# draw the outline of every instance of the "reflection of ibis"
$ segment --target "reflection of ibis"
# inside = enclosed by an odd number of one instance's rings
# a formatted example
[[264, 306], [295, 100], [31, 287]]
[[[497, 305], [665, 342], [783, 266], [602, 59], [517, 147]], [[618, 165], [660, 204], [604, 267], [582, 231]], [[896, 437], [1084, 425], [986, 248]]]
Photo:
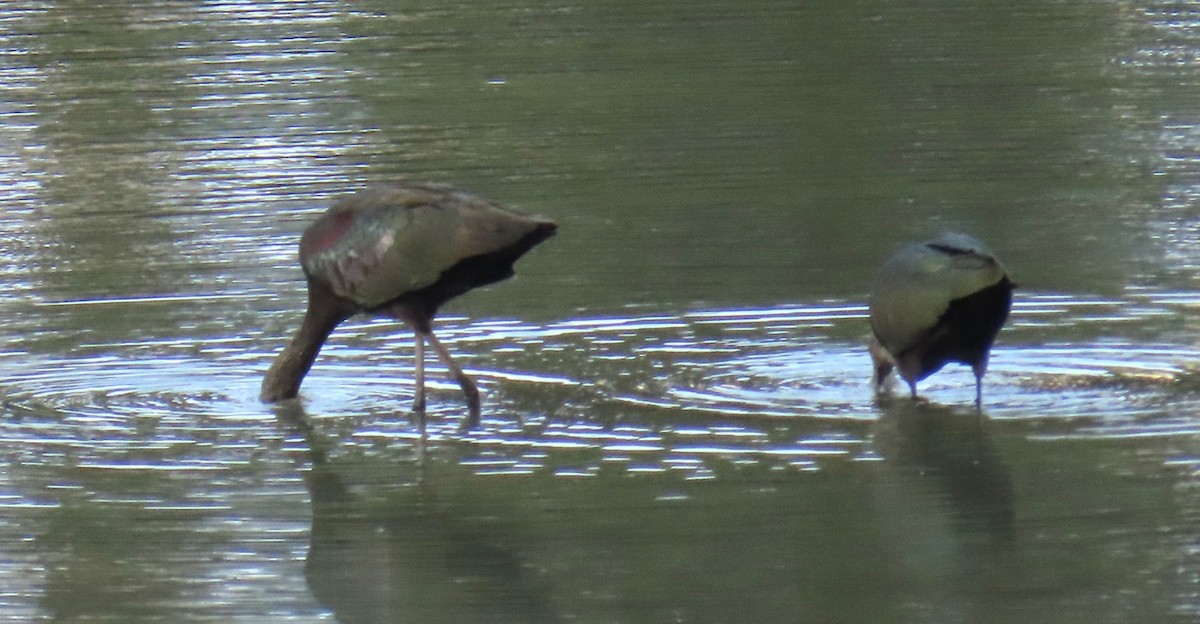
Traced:
[[912, 396], [916, 398], [916, 384], [939, 370], [949, 361], [970, 365], [976, 378], [976, 405], [981, 403], [981, 380], [987, 368], [990, 349], [1010, 310], [1014, 284], [1010, 281], [1002, 264], [980, 241], [962, 234], [948, 233], [930, 241], [905, 246], [889, 258], [882, 267], [870, 299], [870, 320], [874, 336], [871, 347], [877, 389], [894, 367], [909, 386]]
[[[454, 496], [455, 488], [439, 491], [440, 475], [421, 479], [413, 485], [344, 483], [335, 466], [315, 464], [305, 480], [311, 493], [313, 520], [304, 574], [314, 599], [333, 611], [335, 621], [343, 624], [366, 623], [477, 624], [507, 622], [538, 624], [563, 621], [554, 608], [551, 579], [542, 574], [517, 536], [504, 531], [503, 518], [479, 513], [474, 499], [465, 502]], [[394, 476], [404, 479], [403, 465]]]
[[475, 288], [511, 277], [515, 260], [554, 233], [557, 226], [547, 219], [524, 215], [469, 194], [438, 185], [408, 185], [369, 188], [338, 201], [305, 231], [300, 242], [300, 261], [308, 282], [309, 305], [299, 331], [272, 364], [263, 381], [260, 399], [271, 402], [294, 397], [325, 340], [340, 323], [358, 312], [391, 316], [403, 321], [415, 331], [416, 391], [413, 408], [423, 425], [425, 402], [423, 354], [427, 341], [465, 392], [469, 414], [465, 424], [476, 425], [480, 417], [478, 389], [432, 332], [432, 319], [443, 302]]

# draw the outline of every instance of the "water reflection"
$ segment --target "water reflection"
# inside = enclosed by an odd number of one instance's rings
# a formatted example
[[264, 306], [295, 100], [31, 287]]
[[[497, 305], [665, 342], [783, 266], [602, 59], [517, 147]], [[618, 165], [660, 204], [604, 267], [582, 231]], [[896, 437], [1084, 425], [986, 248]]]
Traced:
[[884, 546], [905, 574], [910, 609], [917, 621], [976, 621], [1005, 591], [1002, 580], [1031, 562], [1022, 559], [1015, 521], [1019, 502], [1015, 497], [1012, 471], [994, 445], [987, 430], [993, 425], [982, 415], [964, 406], [944, 407], [933, 403], [881, 396], [879, 421], [872, 426], [871, 447], [880, 459], [872, 490]]
[[[644, 3], [466, 2], [452, 11], [432, 3], [247, 1], [57, 2], [10, 0], [0, 6], [0, 313], [0, 619], [348, 620], [423, 609], [423, 596], [467, 593], [459, 617], [473, 619], [490, 601], [532, 621], [1157, 621], [1197, 617], [1200, 400], [1197, 60], [1198, 13], [1180, 2], [853, 3], [697, 0]], [[563, 217], [563, 243], [531, 260], [523, 280], [455, 302], [478, 323], [446, 315], [446, 340], [478, 376], [486, 399], [484, 428], [459, 438], [453, 401], [435, 413], [424, 460], [406, 413], [412, 390], [409, 342], [368, 321], [336, 337], [304, 398], [312, 434], [300, 434], [254, 400], [261, 373], [300, 311], [304, 281], [294, 261], [296, 235], [334, 192], [393, 178], [449, 181]], [[862, 297], [887, 248], [945, 228], [985, 232], [1026, 286], [994, 354], [984, 421], [956, 411], [971, 398], [969, 372], [949, 370], [935, 379], [932, 403], [872, 403]], [[397, 582], [362, 576], [365, 560]]]
[[[812, 422], [765, 428], [741, 427], [735, 440], [694, 442], [710, 435], [676, 425], [647, 428], [636, 441], [613, 442], [631, 430], [561, 423], [578, 434], [574, 444], [540, 444], [528, 431], [508, 439], [436, 440], [425, 455], [396, 439], [382, 455], [345, 445], [300, 410], [279, 412], [282, 426], [299, 432], [312, 450], [306, 484], [312, 500], [313, 526], [305, 573], [314, 596], [346, 622], [407, 614], [435, 620], [447, 614], [468, 622], [490, 615], [498, 621], [563, 621], [609, 616], [646, 622], [661, 617], [724, 621], [740, 615], [755, 621], [787, 621], [799, 609], [818, 620], [843, 615], [897, 621], [986, 621], [995, 613], [1107, 614], [1113, 605], [1100, 598], [1130, 574], [1143, 575], [1158, 557], [1179, 557], [1174, 546], [1141, 521], [1177, 512], [1153, 507], [1159, 493], [1128, 499], [1136, 483], [1096, 488], [1087, 458], [1095, 449], [1066, 457], [968, 409], [904, 400], [879, 405], [881, 420], [862, 430], [814, 431]], [[769, 452], [771, 438], [802, 438], [812, 446], [823, 440], [839, 452], [812, 454], [804, 471]], [[1139, 549], [1134, 557], [1110, 550], [1112, 543]], [[710, 587], [738, 588], [736, 601]], [[1117, 525], [1122, 536], [1095, 539]], [[1070, 596], [1097, 599], [1085, 609]], [[430, 612], [434, 601], [453, 606]]]
[[[797, 604], [816, 617], [851, 612], [865, 618], [959, 618], [1018, 602], [1037, 609], [1045, 596], [1094, 595], [1121, 587], [1126, 574], [1145, 575], [1156, 560], [1186, 562], [1195, 534], [1180, 521], [1196, 510], [1182, 493], [1195, 478], [1195, 348], [1168, 344], [1022, 344], [1021, 338], [1061, 326], [1136, 324], [1189, 304], [1179, 296], [1157, 304], [1050, 297], [1020, 308], [1010, 343], [997, 354], [996, 402], [980, 416], [957, 401], [914, 402], [901, 395], [872, 402], [859, 303], [569, 319], [542, 324], [510, 319], [447, 323], [447, 342], [468, 356], [487, 396], [483, 427], [462, 437], [454, 431], [460, 414], [451, 402], [432, 413], [427, 448], [407, 415], [410, 361], [400, 349], [409, 342], [363, 323], [331, 350], [316, 391], [273, 412], [253, 399], [269, 350], [245, 355], [246, 340], [118, 341], [85, 345], [74, 358], [10, 354], [0, 361], [4, 486], [6, 575], [34, 573], [13, 584], [28, 609], [117, 616], [116, 599], [144, 590], [138, 613], [153, 614], [198, 604], [219, 619], [219, 604], [237, 603], [242, 614], [275, 609], [369, 619], [375, 610], [410, 614], [466, 591], [454, 616], [468, 621], [495, 607], [536, 622], [607, 617], [788, 620]], [[943, 390], [970, 398], [973, 377], [948, 375]], [[50, 309], [149, 305], [134, 298], [106, 303], [65, 302]], [[714, 586], [734, 588], [755, 606], [736, 606]], [[139, 580], [163, 570], [161, 583]]]
[[332, 611], [340, 622], [556, 622], [540, 572], [521, 560], [520, 555], [504, 545], [503, 523], [443, 500], [440, 489], [456, 487], [453, 481], [429, 474], [424, 467], [413, 465], [389, 471], [396, 482], [386, 487], [377, 486], [356, 495], [337, 467], [324, 462], [315, 462], [306, 479], [312, 502], [312, 526], [311, 543], [305, 566], [307, 582], [315, 598]]
[[315, 599], [332, 610], [340, 622], [381, 622], [404, 621], [439, 622], [561, 622], [553, 613], [541, 574], [506, 545], [502, 522], [453, 500], [465, 463], [446, 465], [440, 455], [428, 461], [423, 439], [415, 440], [411, 461], [391, 462], [383, 477], [374, 468], [358, 472], [368, 481], [352, 485], [353, 462], [329, 460], [325, 441], [302, 406], [293, 401], [274, 408], [283, 426], [299, 433], [307, 443], [312, 464], [304, 477], [312, 503], [312, 533], [304, 573]]
[[[744, 525], [746, 506], [725, 504], [748, 494], [742, 487], [716, 487], [716, 473], [745, 469], [754, 473], [787, 465], [787, 459], [740, 457], [737, 444], [695, 444], [706, 435], [694, 430], [677, 432], [690, 443], [664, 441], [668, 433], [657, 434], [658, 444], [645, 444], [649, 430], [635, 440], [626, 426], [608, 430], [579, 423], [563, 423], [576, 442], [565, 444], [549, 431], [544, 439], [482, 439], [434, 444], [425, 456], [410, 448], [407, 461], [388, 458], [388, 469], [381, 471], [377, 459], [331, 450], [310, 415], [294, 404], [277, 412], [284, 427], [300, 432], [314, 450], [307, 482], [313, 503], [313, 532], [305, 571], [313, 594], [343, 621], [388, 621], [405, 615], [427, 621], [485, 621], [550, 622], [618, 616], [638, 621], [670, 616], [691, 620], [714, 608], [726, 617], [746, 607], [730, 608], [703, 590], [709, 574], [731, 580], [748, 571], [743, 565], [712, 566], [742, 546], [760, 548], [761, 529]], [[776, 494], [770, 479], [751, 497], [774, 507], [772, 532], [788, 517], [783, 509], [803, 500]], [[542, 460], [523, 472], [494, 453], [514, 444], [527, 446], [522, 457]], [[777, 617], [789, 608], [787, 602], [768, 601], [747, 611]], [[791, 555], [781, 550], [773, 565], [782, 565]], [[709, 476], [694, 479], [701, 464]], [[647, 548], [660, 554], [647, 558]]]
[[873, 447], [889, 466], [913, 483], [922, 482], [941, 492], [940, 497], [948, 503], [936, 507], [955, 511], [956, 520], [952, 525], [965, 534], [992, 535], [999, 539], [1009, 539], [1013, 528], [1015, 505], [1011, 471], [990, 440], [988, 429], [994, 426], [984, 415], [966, 409], [946, 407], [920, 401], [885, 398], [881, 403], [881, 419], [873, 428]]

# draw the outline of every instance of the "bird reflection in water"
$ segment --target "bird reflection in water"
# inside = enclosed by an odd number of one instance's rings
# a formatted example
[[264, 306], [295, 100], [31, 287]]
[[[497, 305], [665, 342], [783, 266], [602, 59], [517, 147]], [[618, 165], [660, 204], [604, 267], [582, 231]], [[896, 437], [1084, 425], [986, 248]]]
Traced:
[[[439, 479], [424, 461], [401, 463], [386, 459], [386, 468], [367, 469], [348, 460], [344, 466], [329, 459], [319, 435], [314, 434], [309, 417], [297, 402], [292, 402], [276, 410], [283, 425], [300, 433], [309, 445], [311, 466], [304, 479], [311, 497], [313, 520], [305, 573], [312, 595], [343, 623], [372, 622], [472, 623], [517, 622], [559, 622], [537, 571], [524, 564], [520, 555], [504, 545], [503, 530], [486, 516], [454, 504], [438, 490]], [[386, 481], [355, 487], [353, 474], [358, 473], [367, 482], [384, 470]]]
[[1013, 529], [1015, 500], [1011, 472], [995, 449], [987, 433], [987, 422], [959, 410], [934, 404], [882, 398], [879, 404], [883, 412], [873, 437], [876, 450], [891, 465], [901, 470], [897, 476], [935, 489], [953, 512], [961, 529], [1009, 539]]

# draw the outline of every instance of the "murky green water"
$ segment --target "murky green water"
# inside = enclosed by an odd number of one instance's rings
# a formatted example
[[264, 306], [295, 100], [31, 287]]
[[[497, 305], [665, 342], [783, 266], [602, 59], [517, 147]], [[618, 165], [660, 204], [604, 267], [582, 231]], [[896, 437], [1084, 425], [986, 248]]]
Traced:
[[[0, 6], [0, 545], [0, 620], [455, 622], [1187, 622], [1200, 618], [1200, 13], [1192, 4], [1141, 1], [985, 2], [524, 2], [44, 2], [13, 0]], [[402, 178], [452, 183], [558, 220], [561, 233], [519, 263], [519, 278], [452, 303], [437, 330], [484, 390], [484, 427], [458, 436], [462, 397], [433, 367], [430, 440], [423, 450], [407, 412], [412, 392], [412, 339], [392, 323], [360, 318], [337, 331], [304, 386], [302, 403], [271, 408], [255, 400], [262, 372], [300, 320], [305, 292], [294, 252], [300, 230], [338, 194], [365, 184]], [[922, 384], [928, 403], [871, 394], [864, 301], [876, 268], [896, 245], [946, 229], [970, 230], [1003, 255], [1021, 289], [993, 357], [982, 417], [976, 416], [970, 371], [954, 367]]]

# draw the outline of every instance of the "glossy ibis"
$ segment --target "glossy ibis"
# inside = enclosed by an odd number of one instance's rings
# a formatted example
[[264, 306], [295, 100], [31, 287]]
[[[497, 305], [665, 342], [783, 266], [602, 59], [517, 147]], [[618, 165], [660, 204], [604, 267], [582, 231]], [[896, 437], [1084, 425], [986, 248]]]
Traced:
[[548, 219], [523, 214], [467, 193], [441, 185], [409, 184], [367, 188], [338, 201], [305, 230], [300, 241], [299, 259], [308, 283], [308, 307], [299, 330], [270, 367], [262, 383], [261, 400], [272, 402], [294, 397], [326, 339], [339, 324], [358, 312], [392, 317], [405, 322], [415, 333], [415, 394], [413, 408], [424, 431], [425, 396], [424, 377], [424, 346], [428, 343], [463, 390], [469, 411], [464, 426], [477, 426], [480, 414], [479, 393], [473, 381], [464, 373], [432, 331], [432, 320], [443, 303], [472, 289], [513, 276], [513, 263], [530, 249], [555, 233], [557, 225]]
[[987, 368], [990, 350], [1010, 311], [1014, 286], [1000, 261], [979, 241], [965, 234], [947, 233], [931, 241], [904, 246], [886, 261], [879, 274], [870, 298], [870, 321], [873, 332], [870, 350], [874, 364], [874, 382], [878, 390], [894, 367], [908, 384], [913, 398], [917, 397], [916, 385], [951, 361], [970, 365], [976, 378], [976, 405], [980, 407], [982, 399], [981, 382]]

